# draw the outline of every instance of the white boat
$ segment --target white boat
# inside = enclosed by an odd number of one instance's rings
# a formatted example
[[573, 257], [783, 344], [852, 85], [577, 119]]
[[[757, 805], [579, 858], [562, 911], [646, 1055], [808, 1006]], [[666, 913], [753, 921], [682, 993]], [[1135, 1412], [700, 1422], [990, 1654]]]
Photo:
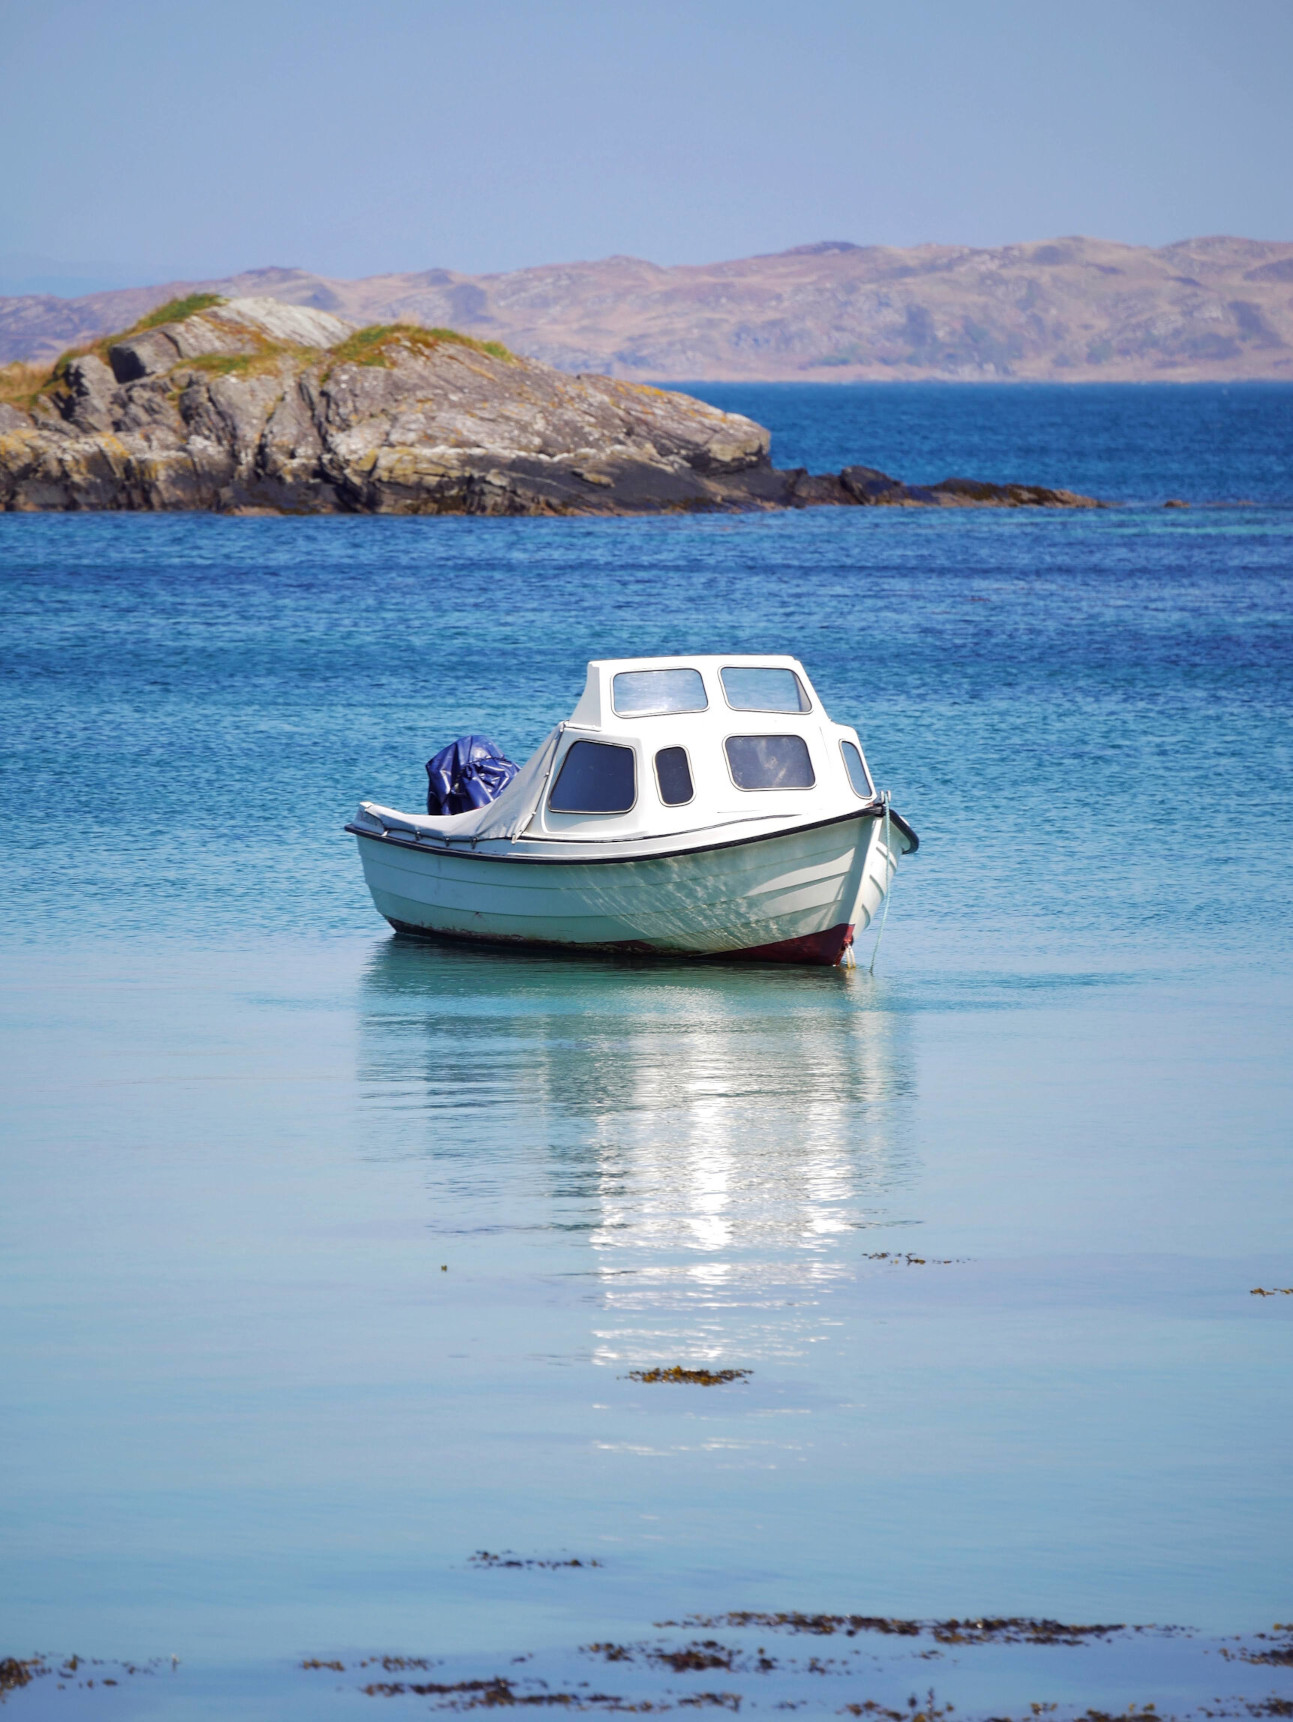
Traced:
[[916, 850], [917, 835], [875, 790], [857, 732], [830, 720], [798, 659], [782, 656], [690, 656], [592, 661], [581, 700], [490, 805], [448, 816], [406, 814], [366, 800], [346, 830], [354, 834], [377, 911], [399, 932], [452, 939], [825, 965], [850, 962], [853, 937], [873, 921], [891, 884], [900, 854]]

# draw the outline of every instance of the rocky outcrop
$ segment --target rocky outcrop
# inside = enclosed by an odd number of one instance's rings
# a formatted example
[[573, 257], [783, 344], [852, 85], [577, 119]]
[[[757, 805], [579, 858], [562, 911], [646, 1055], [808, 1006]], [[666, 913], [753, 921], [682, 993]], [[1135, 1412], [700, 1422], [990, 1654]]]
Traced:
[[814, 506], [1096, 506], [1068, 492], [950, 480], [922, 490], [860, 465], [826, 477], [772, 468], [766, 429], [677, 392], [590, 375], [571, 375], [447, 331], [399, 325], [360, 329], [325, 311], [254, 297], [214, 303], [205, 295], [60, 363], [49, 377], [0, 411], [0, 508], [7, 510], [144, 510], [518, 514], [593, 514]]

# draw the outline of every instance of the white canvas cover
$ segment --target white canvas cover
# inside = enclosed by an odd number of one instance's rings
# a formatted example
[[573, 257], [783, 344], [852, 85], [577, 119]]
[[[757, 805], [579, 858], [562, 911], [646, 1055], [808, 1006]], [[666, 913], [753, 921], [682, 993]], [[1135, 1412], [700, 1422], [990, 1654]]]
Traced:
[[462, 814], [441, 816], [407, 814], [371, 802], [363, 801], [353, 824], [383, 830], [469, 843], [490, 839], [512, 839], [525, 830], [541, 799], [560, 738], [566, 726], [564, 722], [553, 729], [494, 802]]

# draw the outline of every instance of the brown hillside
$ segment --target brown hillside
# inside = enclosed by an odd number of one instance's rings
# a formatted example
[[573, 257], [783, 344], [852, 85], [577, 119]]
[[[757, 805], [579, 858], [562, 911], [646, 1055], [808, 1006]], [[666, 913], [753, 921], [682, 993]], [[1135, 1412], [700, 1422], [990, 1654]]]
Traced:
[[722, 264], [665, 268], [628, 256], [474, 277], [440, 269], [345, 282], [288, 269], [252, 271], [221, 281], [173, 283], [66, 300], [37, 296], [0, 300], [0, 360], [46, 358], [133, 322], [162, 301], [196, 291], [274, 298], [367, 323], [413, 322], [452, 327], [570, 371], [594, 370], [625, 379], [833, 380], [926, 378], [1109, 381], [1293, 379], [1293, 244], [1220, 237], [1186, 241], [1156, 250], [1079, 237], [989, 249], [928, 245], [905, 250], [826, 243]]

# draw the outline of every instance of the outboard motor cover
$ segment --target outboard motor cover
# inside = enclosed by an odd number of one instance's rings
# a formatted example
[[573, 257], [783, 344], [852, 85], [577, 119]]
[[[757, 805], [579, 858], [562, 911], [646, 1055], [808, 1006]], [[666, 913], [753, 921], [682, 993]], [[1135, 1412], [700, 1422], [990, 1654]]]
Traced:
[[518, 772], [518, 766], [506, 758], [498, 747], [487, 738], [471, 735], [460, 738], [439, 751], [426, 765], [428, 777], [427, 812], [434, 816], [461, 814], [493, 802]]

